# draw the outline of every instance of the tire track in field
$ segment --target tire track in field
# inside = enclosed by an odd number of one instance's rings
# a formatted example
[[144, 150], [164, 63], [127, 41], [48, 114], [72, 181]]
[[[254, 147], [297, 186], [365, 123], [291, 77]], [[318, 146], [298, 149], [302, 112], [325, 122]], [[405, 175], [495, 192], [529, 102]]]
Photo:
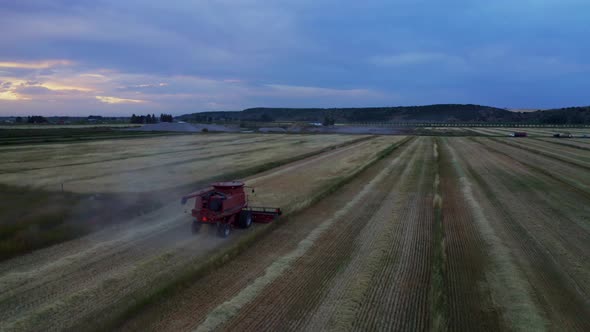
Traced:
[[[236, 258], [216, 271], [204, 277], [192, 286], [171, 298], [150, 308], [135, 319], [124, 326], [123, 330], [186, 330], [194, 328], [205, 320], [207, 315], [227, 300], [234, 297], [254, 280], [264, 275], [265, 269], [278, 259], [295, 250], [300, 240], [306, 237], [310, 232], [349, 202], [349, 198], [358, 195], [358, 191], [380, 171], [382, 166], [390, 162], [395, 157], [388, 157], [361, 173], [341, 189], [291, 219]], [[267, 328], [271, 325], [270, 321], [277, 322], [272, 318], [255, 317], [255, 319], [249, 318], [239, 324], [239, 329], [252, 328], [259, 322], [267, 322]], [[416, 143], [403, 144], [394, 152], [394, 156], [411, 153], [410, 148]], [[263, 315], [267, 312], [254, 312], [255, 308], [267, 307], [269, 303], [260, 306], [249, 303], [246, 311], [252, 315], [258, 314]], [[294, 273], [290, 270], [290, 274], [281, 276], [281, 285], [293, 285], [292, 281], [284, 281]], [[289, 301], [284, 294], [269, 297], [278, 301]], [[277, 308], [289, 309], [285, 306], [273, 303], [273, 313], [278, 316]], [[275, 288], [273, 282], [273, 286], [265, 287], [264, 292], [274, 292], [279, 288]], [[366, 207], [361, 209], [354, 209], [354, 215], [365, 213]], [[339, 225], [344, 224], [348, 225], [352, 222], [347, 219], [336, 222]], [[362, 201], [367, 202], [368, 197], [374, 197], [378, 192], [371, 192]], [[179, 307], [176, 303], [184, 303]], [[258, 303], [259, 296], [254, 300]], [[295, 292], [302, 287], [296, 287]], [[367, 222], [360, 219], [360, 223]], [[235, 275], [239, 278], [229, 277]], [[322, 244], [325, 240], [319, 240]]]
[[[590, 244], [587, 240], [590, 236], [590, 226], [587, 222], [590, 214], [590, 199], [582, 193], [570, 190], [569, 185], [559, 181], [552, 177], [520, 164], [514, 165], [512, 160], [501, 154], [497, 154], [497, 167], [512, 165], [518, 175], [509, 174], [502, 177], [505, 187], [509, 190], [522, 192], [517, 199], [521, 201], [525, 208], [516, 209], [515, 214], [533, 205], [538, 206], [528, 214], [524, 214], [519, 220], [527, 220], [537, 216], [529, 229], [530, 233], [536, 233], [536, 240], [543, 243], [545, 247], [550, 248], [549, 253], [560, 261], [569, 262], [562, 264], [561, 269], [571, 276], [572, 282], [585, 297], [590, 297], [590, 271], [583, 266], [590, 267]], [[495, 172], [498, 176], [502, 173]]]
[[534, 148], [520, 144], [515, 143], [495, 138], [488, 138], [496, 142], [505, 145], [530, 152], [565, 163], [570, 164], [573, 166], [583, 168], [590, 171], [590, 164], [583, 161], [562, 156], [556, 154], [548, 151], [537, 148]]
[[335, 330], [339, 331], [350, 330], [375, 274], [385, 259], [385, 253], [392, 243], [397, 225], [391, 221], [391, 215], [400, 210], [403, 190], [398, 188], [407, 188], [411, 172], [415, 172], [417, 162], [421, 154], [415, 152], [424, 149], [419, 144], [410, 147], [393, 162], [398, 164], [389, 176], [387, 192], [373, 216], [366, 223], [360, 231], [352, 230], [353, 233], [359, 233], [353, 242], [344, 240], [339, 244], [344, 247], [351, 247], [350, 257], [344, 268], [338, 270], [336, 275], [328, 286], [328, 290], [317, 307], [308, 309], [305, 316], [298, 317], [299, 324], [293, 327], [297, 329], [314, 330]]
[[403, 194], [405, 207], [400, 214], [394, 214], [392, 222], [399, 225], [391, 245], [385, 256], [387, 258], [375, 275], [368, 291], [367, 295], [360, 308], [353, 326], [353, 330], [428, 330], [432, 326], [431, 317], [431, 288], [433, 241], [433, 226], [434, 218], [432, 204], [434, 196], [432, 184], [434, 180], [433, 166], [432, 145], [429, 144], [428, 148], [423, 150], [422, 159], [413, 176], [413, 187]]
[[561, 146], [566, 146], [572, 148], [581, 150], [590, 151], [590, 145], [583, 144], [579, 144], [579, 142], [575, 141], [566, 141], [559, 139], [559, 140], [548, 138], [534, 138], [539, 141], [548, 143]]
[[[119, 170], [95, 175], [72, 177], [65, 180], [65, 183], [72, 185], [77, 182], [91, 180], [108, 177], [113, 175], [120, 176], [126, 174], [131, 174], [142, 171], [171, 167], [200, 161], [209, 160], [231, 156], [237, 157], [270, 150], [277, 148], [274, 144], [270, 146], [253, 148], [244, 150], [219, 153], [215, 154], [214, 151], [211, 151], [212, 154], [203, 155], [196, 157], [185, 159], [172, 161], [154, 165], [150, 165], [132, 169], [130, 170]], [[368, 138], [364, 138], [353, 140], [349, 142], [345, 142], [336, 146], [337, 148], [355, 146], [355, 144], [369, 141], [375, 137], [370, 137]], [[328, 147], [322, 148], [317, 151], [320, 151], [330, 149], [329, 145]], [[280, 141], [276, 143], [279, 147], [284, 143]], [[312, 150], [310, 153], [314, 153]]]
[[[548, 327], [554, 329], [565, 328], [569, 330], [588, 330], [590, 326], [589, 322], [581, 317], [589, 317], [588, 297], [579, 294], [571, 267], [567, 261], [554, 255], [561, 245], [569, 246], [568, 238], [554, 239], [551, 230], [550, 223], [541, 224], [537, 222], [548, 222], [554, 219], [537, 199], [529, 195], [505, 195], [510, 191], [507, 180], [499, 176], [496, 169], [502, 161], [499, 154], [482, 156], [477, 160], [468, 160], [466, 168], [481, 190], [490, 208], [483, 210], [493, 215], [495, 228], [510, 249], [516, 263], [528, 282], [538, 315], [534, 319], [526, 315], [508, 321], [515, 325], [526, 327], [533, 323], [538, 324], [537, 329]], [[519, 298], [512, 298], [511, 301], [501, 301], [505, 309], [519, 304]], [[474, 148], [463, 145], [462, 152]], [[504, 315], [511, 315], [511, 310], [505, 310]], [[479, 174], [488, 173], [485, 178]]]
[[568, 164], [561, 163], [553, 159], [531, 153], [528, 151], [507, 145], [503, 145], [494, 141], [487, 139], [483, 140], [473, 139], [473, 141], [478, 143], [485, 149], [493, 153], [500, 154], [512, 159], [539, 173], [541, 173], [565, 184], [585, 195], [590, 198], [590, 178], [584, 175], [588, 172], [585, 169]]
[[[500, 321], [499, 310], [493, 302], [492, 286], [486, 275], [502, 276], [502, 280], [496, 283], [510, 290], [511, 294], [526, 300], [526, 295], [521, 294], [523, 282], [510, 284], [508, 279], [496, 270], [514, 271], [515, 267], [507, 258], [509, 252], [493, 232], [487, 219], [482, 215], [480, 205], [474, 198], [470, 183], [458, 163], [457, 156], [452, 143], [454, 139], [444, 139], [441, 151], [441, 188], [444, 196], [443, 213], [446, 261], [445, 260], [448, 327], [449, 330], [476, 330], [497, 331], [503, 329]], [[510, 314], [520, 315], [523, 310], [511, 309]], [[535, 308], [528, 304], [529, 308]], [[525, 311], [528, 316], [532, 315]]]
[[590, 139], [579, 139], [573, 138], [575, 139], [568, 139], [572, 141], [572, 142], [576, 142], [585, 145], [583, 146], [587, 146], [590, 147]]
[[[419, 141], [409, 147], [388, 164], [382, 166], [383, 170], [387, 173], [371, 191], [360, 205], [337, 222], [337, 226], [331, 228], [317, 241], [315, 246], [290, 269], [289, 273], [274, 282], [249, 305], [255, 310], [244, 310], [223, 328], [227, 330], [240, 329], [255, 331], [262, 329], [281, 330], [315, 330], [309, 326], [311, 314], [320, 312], [324, 308], [330, 309], [334, 307], [330, 304], [325, 304], [329, 296], [335, 289], [344, 270], [349, 268], [359, 245], [364, 242], [358, 238], [374, 229], [383, 226], [383, 219], [378, 222], [373, 222], [378, 216], [382, 206], [387, 205], [386, 200], [393, 186], [399, 179], [398, 175], [410, 166], [403, 161], [413, 157], [415, 146], [423, 143]], [[269, 312], [263, 308], [280, 308]]]
[[[181, 238], [191, 239], [186, 230], [184, 218], [163, 218], [163, 216], [169, 214], [176, 204], [172, 204], [169, 210], [164, 209], [151, 216], [156, 222], [138, 230], [134, 229], [139, 223], [114, 228], [92, 235], [85, 239], [97, 245], [80, 252], [82, 241], [69, 248], [67, 243], [57, 248], [49, 248], [51, 255], [38, 254], [39, 260], [27, 259], [31, 265], [20, 267], [20, 271], [6, 269], [10, 273], [1, 275], [2, 289], [6, 289], [10, 292], [1, 296], [1, 316], [16, 322], [21, 321], [35, 312], [46, 312], [53, 309], [54, 303], [67, 300], [79, 300], [78, 290], [84, 289], [85, 293], [102, 288], [101, 283], [112, 282], [112, 274], [120, 274], [135, 268], [142, 261], [163, 249], [174, 250], [175, 246], [182, 246], [182, 241], [171, 246], [169, 241], [160, 241], [161, 236], [169, 237], [165, 232], [170, 232], [172, 238], [179, 234]], [[330, 151], [325, 154], [333, 156], [348, 152], [349, 148]], [[23, 275], [28, 273], [28, 282], [22, 283]], [[298, 163], [303, 167], [308, 164], [309, 160], [304, 160]], [[52, 257], [61, 257], [57, 262], [51, 261]], [[323, 158], [324, 154], [309, 159]], [[146, 217], [142, 217], [142, 221], [146, 222]], [[10, 266], [10, 262], [2, 265]], [[113, 296], [121, 296], [121, 292]], [[357, 147], [363, 143], [356, 143]], [[46, 259], [51, 259], [41, 264]]]
[[[240, 145], [258, 143], [274, 140], [276, 141], [276, 138], [270, 138], [253, 140], [253, 139], [243, 143], [243, 141], [236, 143], [234, 138], [228, 139], [212, 141], [203, 141], [205, 142], [197, 141], [193, 143], [199, 147], [195, 147], [186, 149], [178, 149], [171, 151], [162, 151], [154, 153], [138, 153], [129, 155], [125, 155], [114, 158], [110, 158], [92, 161], [60, 164], [41, 167], [20, 168], [4, 170], [0, 170], [0, 174], [13, 173], [20, 173], [28, 171], [42, 170], [54, 168], [88, 165], [93, 165], [115, 161], [121, 161], [129, 159], [144, 158], [155, 156], [159, 156], [178, 153], [194, 152], [208, 149], [208, 144], [214, 144], [219, 147], [229, 145], [235, 146]], [[27, 162], [33, 162], [33, 160]], [[218, 144], [223, 143], [225, 144]]]
[[590, 154], [582, 148], [570, 145], [562, 144], [556, 144], [550, 141], [545, 141], [538, 139], [529, 139], [527, 140], [516, 141], [512, 141], [517, 144], [520, 144], [528, 148], [539, 150], [545, 153], [551, 154], [561, 158], [569, 160], [575, 163], [586, 164], [584, 165], [590, 166]]
[[[414, 152], [419, 156], [414, 165], [410, 168], [411, 172], [403, 178], [404, 185], [400, 186], [395, 204], [396, 208], [391, 214], [389, 222], [395, 226], [392, 230], [392, 239], [389, 246], [384, 251], [383, 258], [377, 268], [373, 273], [370, 284], [358, 309], [352, 326], [352, 330], [387, 330], [404, 328], [420, 330], [426, 329], [426, 325], [430, 325], [430, 310], [424, 300], [430, 294], [430, 281], [425, 283], [421, 276], [429, 279], [431, 275], [425, 266], [429, 263], [421, 261], [422, 253], [414, 251], [417, 244], [417, 238], [424, 236], [429, 239], [431, 229], [428, 227], [418, 230], [423, 208], [432, 210], [432, 178], [428, 179], [428, 169], [431, 164], [432, 148], [424, 141], [423, 145]], [[424, 197], [424, 190], [430, 191], [429, 197]], [[431, 242], [427, 241], [425, 245], [428, 252]], [[413, 277], [416, 282], [408, 281]], [[410, 268], [411, 263], [416, 266]]]
[[[324, 233], [330, 231], [336, 222], [350, 214], [353, 210], [360, 203], [381, 183], [388, 174], [391, 168], [384, 168], [376, 176], [363, 186], [361, 190], [347, 202], [341, 209], [337, 210], [334, 214], [318, 225], [303, 239], [297, 245], [293, 250], [278, 258], [269, 265], [265, 270], [264, 274], [257, 278], [233, 297], [217, 307], [210, 312], [205, 319], [196, 329], [196, 331], [210, 331], [222, 325], [227, 324], [231, 325], [230, 319], [233, 319], [246, 305], [251, 306], [253, 301], [260, 298], [265, 299], [273, 297], [258, 296], [268, 290], [274, 291], [279, 287], [273, 287], [276, 282], [283, 286], [289, 286], [289, 284], [284, 278], [284, 273], [300, 260], [312, 249], [318, 240], [323, 237]], [[264, 321], [265, 325], [277, 322], [272, 318], [277, 316], [277, 306], [274, 311], [270, 313], [273, 317], [267, 317]], [[343, 242], [335, 241], [331, 241], [328, 243], [337, 245]], [[320, 270], [325, 270], [326, 266], [322, 265], [320, 266], [316, 265]], [[240, 324], [241, 329], [249, 329], [244, 324]], [[258, 313], [265, 315], [269, 314], [266, 310]], [[327, 252], [331, 252], [328, 247]], [[255, 323], [253, 320], [248, 320]]]
[[[138, 237], [144, 234], [149, 234], [159, 232], [161, 227], [167, 227], [168, 221], [157, 221], [157, 219], [166, 219], [162, 217], [171, 211], [159, 210], [157, 212], [151, 213], [142, 217], [138, 221], [121, 225], [115, 225], [104, 230], [90, 235], [82, 239], [70, 241], [66, 244], [54, 246], [37, 252], [33, 255], [27, 255], [14, 259], [9, 262], [3, 262], [5, 269], [0, 270], [0, 283], [2, 276], [6, 273], [13, 273], [19, 269], [31, 269], [36, 270], [45, 262], [56, 257], [75, 255], [80, 255], [96, 251], [93, 246], [88, 244], [96, 243], [99, 246], [109, 245], [109, 242], [125, 242], [129, 240], [129, 237]], [[263, 178], [267, 178], [277, 172], [277, 174], [285, 174], [284, 170], [293, 171], [324, 159], [333, 157], [342, 154], [359, 147], [362, 142], [357, 143], [322, 152], [322, 153], [299, 160], [290, 163], [258, 174], [249, 179], [250, 182], [256, 182]], [[177, 204], [172, 202], [172, 209], [179, 210], [174, 206]], [[155, 224], [146, 224], [146, 221], [155, 222]], [[65, 264], [70, 264], [69, 259]], [[54, 261], [50, 265], [56, 265]]]
[[586, 152], [590, 149], [585, 149], [581, 147], [573, 145], [570, 145], [553, 140], [533, 139], [511, 141], [512, 143], [521, 145], [528, 148], [541, 151], [545, 153], [553, 155], [559, 158], [566, 159], [574, 163], [585, 164], [583, 165], [590, 166], [590, 153]]

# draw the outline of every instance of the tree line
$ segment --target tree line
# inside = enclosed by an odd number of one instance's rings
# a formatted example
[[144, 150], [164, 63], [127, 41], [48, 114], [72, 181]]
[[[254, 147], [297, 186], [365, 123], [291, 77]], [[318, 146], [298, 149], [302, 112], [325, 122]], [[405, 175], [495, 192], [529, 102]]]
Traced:
[[19, 116], [20, 117], [16, 117], [16, 123], [21, 123], [25, 122], [31, 124], [43, 123], [47, 123], [48, 121], [45, 117], [41, 116], [27, 116], [26, 119], [23, 118]]
[[321, 123], [325, 125], [331, 125], [333, 121], [340, 123], [378, 122], [390, 123], [405, 122], [421, 122], [425, 121], [455, 123], [459, 122], [486, 123], [514, 123], [547, 124], [590, 124], [590, 107], [575, 107], [527, 112], [512, 111], [505, 109], [480, 105], [466, 104], [437, 104], [435, 105], [386, 107], [340, 108], [252, 108], [237, 112], [223, 111], [205, 112], [182, 115], [178, 118], [188, 121], [205, 122], [228, 121], [268, 122], [295, 121]]
[[134, 114], [133, 113], [130, 119], [130, 123], [139, 124], [149, 124], [161, 122], [173, 122], [174, 117], [170, 114], [160, 114], [159, 118], [157, 117], [153, 114], [142, 115], [138, 116]]

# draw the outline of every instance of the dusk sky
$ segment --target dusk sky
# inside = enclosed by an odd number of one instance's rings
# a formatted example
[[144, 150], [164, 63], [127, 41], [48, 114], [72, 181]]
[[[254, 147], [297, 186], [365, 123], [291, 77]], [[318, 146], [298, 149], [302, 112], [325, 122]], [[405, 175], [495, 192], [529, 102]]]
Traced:
[[212, 110], [239, 110], [250, 107], [343, 107], [417, 105], [440, 103], [472, 103], [511, 108], [543, 108], [590, 105], [590, 0], [496, 0], [492, 1], [460, 0], [437, 1], [403, 0], [382, 1], [296, 0], [277, 1], [245, 0], [226, 1], [76, 0], [0, 0], [0, 115], [129, 115], [133, 113], [171, 113], [175, 115]]

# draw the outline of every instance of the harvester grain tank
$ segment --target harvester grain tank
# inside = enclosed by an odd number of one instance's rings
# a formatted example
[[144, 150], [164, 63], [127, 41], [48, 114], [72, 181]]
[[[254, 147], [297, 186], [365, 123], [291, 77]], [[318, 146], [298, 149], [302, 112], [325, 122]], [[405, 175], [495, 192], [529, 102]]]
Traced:
[[235, 226], [242, 228], [249, 228], [253, 222], [267, 223], [271, 222], [283, 213], [280, 208], [262, 207], [258, 207], [248, 206], [247, 196], [244, 190], [245, 184], [240, 181], [229, 181], [227, 182], [217, 182], [208, 187], [183, 196], [181, 202], [183, 205], [190, 199], [195, 198], [195, 204], [191, 212], [194, 219], [192, 225], [192, 229], [193, 233], [198, 233], [203, 223], [217, 226], [217, 234], [222, 237], [227, 237]]

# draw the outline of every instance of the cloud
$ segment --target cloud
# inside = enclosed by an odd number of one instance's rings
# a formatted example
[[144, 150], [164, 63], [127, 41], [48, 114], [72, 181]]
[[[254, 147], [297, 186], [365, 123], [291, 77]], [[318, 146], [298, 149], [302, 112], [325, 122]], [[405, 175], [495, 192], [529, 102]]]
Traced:
[[16, 89], [15, 90], [16, 93], [26, 95], [32, 96], [33, 95], [49, 95], [58, 92], [39, 85], [29, 86], [20, 87]]
[[94, 90], [95, 89], [81, 86], [79, 86], [63, 85], [63, 84], [56, 82], [44, 82], [46, 83], [42, 83], [39, 85], [48, 89], [57, 91], [61, 90], [70, 91], [89, 92], [94, 91]]
[[86, 77], [100, 79], [104, 79], [105, 77], [105, 76], [101, 74], [91, 73], [84, 73], [80, 74], [80, 77]]
[[13, 91], [0, 91], [0, 100], [9, 101], [13, 101], [30, 100], [30, 98], [21, 95]]
[[368, 62], [377, 66], [408, 66], [430, 64], [437, 64], [460, 65], [464, 63], [463, 59], [459, 57], [447, 54], [436, 52], [417, 52], [408, 52], [389, 55], [378, 55], [369, 57]]
[[121, 98], [109, 96], [95, 96], [95, 98], [104, 103], [111, 104], [132, 103], [143, 103], [146, 101], [142, 100], [134, 99]]
[[43, 60], [45, 61], [29, 62], [20, 62], [0, 61], [0, 68], [5, 68], [26, 69], [46, 69], [58, 66], [62, 66], [71, 65], [73, 61], [65, 60]]
[[379, 93], [366, 89], [339, 89], [319, 87], [309, 86], [299, 86], [275, 84], [267, 84], [264, 86], [271, 89], [265, 93], [273, 96], [282, 95], [292, 97], [372, 97], [379, 96]]
[[[294, 0], [277, 1], [247, 0], [176, 1], [171, 3], [154, 0], [47, 1], [29, 0], [25, 1], [0, 1], [0, 32], [0, 45], [11, 45], [2, 49], [0, 71], [2, 99], [20, 100], [7, 106], [0, 102], [0, 112], [118, 112], [122, 115], [138, 110], [179, 113], [211, 110], [237, 110], [253, 106], [350, 106], [435, 103], [440, 102], [483, 102], [505, 106], [539, 106], [588, 103], [588, 75], [590, 44], [581, 41], [586, 40], [590, 2], [582, 0], [547, 1], [533, 0], [521, 2], [502, 0], [483, 3], [464, 0], [456, 0], [443, 4], [427, 4], [423, 1], [398, 1], [370, 0], [361, 6], [353, 2]], [[143, 103], [119, 103], [116, 110], [95, 96], [147, 101]]]
[[120, 87], [123, 89], [133, 89], [152, 88], [163, 87], [168, 86], [168, 83], [145, 83], [141, 84], [138, 84], [127, 86]]

